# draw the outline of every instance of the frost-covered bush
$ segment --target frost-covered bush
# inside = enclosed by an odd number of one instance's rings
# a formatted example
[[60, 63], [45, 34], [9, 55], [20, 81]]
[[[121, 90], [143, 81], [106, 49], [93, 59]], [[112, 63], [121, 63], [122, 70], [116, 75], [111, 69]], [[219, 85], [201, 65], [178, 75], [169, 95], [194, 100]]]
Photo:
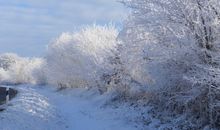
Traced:
[[3, 83], [15, 84], [28, 83], [35, 83], [33, 84], [40, 83], [44, 83], [44, 81], [42, 78], [44, 74], [43, 75], [42, 65], [44, 64], [44, 60], [39, 58], [26, 58], [20, 57], [15, 54], [7, 53], [8, 54], [4, 54], [0, 55], [0, 82]]
[[[116, 40], [118, 33], [117, 29], [114, 28], [114, 26], [99, 26], [93, 25], [95, 26], [86, 27], [78, 32], [70, 33], [64, 33], [51, 44], [49, 45], [47, 54], [46, 58], [47, 66], [47, 75], [49, 83], [61, 87], [86, 87], [97, 86], [99, 79], [103, 72], [108, 71], [110, 67], [107, 61], [108, 57], [110, 57], [115, 49], [118, 43]], [[105, 86], [100, 86], [103, 87]]]

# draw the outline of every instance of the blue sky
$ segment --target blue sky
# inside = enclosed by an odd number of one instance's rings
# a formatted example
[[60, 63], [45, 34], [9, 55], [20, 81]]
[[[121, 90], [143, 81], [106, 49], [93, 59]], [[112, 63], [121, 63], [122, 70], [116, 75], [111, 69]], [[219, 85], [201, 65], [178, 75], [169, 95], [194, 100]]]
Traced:
[[43, 56], [46, 49], [46, 45], [50, 43], [50, 41], [58, 36], [63, 32], [72, 32], [83, 26], [93, 24], [93, 23], [100, 24], [106, 24], [112, 21], [119, 26], [126, 17], [127, 10], [119, 3], [114, 0], [0, 0], [0, 53], [10, 52], [18, 54], [22, 56]]

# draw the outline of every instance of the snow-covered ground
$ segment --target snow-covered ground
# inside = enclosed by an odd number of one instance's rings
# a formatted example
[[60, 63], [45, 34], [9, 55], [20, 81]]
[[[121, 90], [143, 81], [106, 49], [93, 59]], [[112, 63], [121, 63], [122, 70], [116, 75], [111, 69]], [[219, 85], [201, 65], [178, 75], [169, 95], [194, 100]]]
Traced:
[[107, 107], [102, 107], [108, 98], [108, 96], [98, 96], [96, 91], [88, 91], [73, 89], [72, 91], [71, 89], [57, 92], [54, 88], [50, 87], [40, 86], [25, 85], [15, 86], [15, 87], [19, 92], [16, 98], [12, 100], [6, 110], [0, 113], [0, 129], [3, 130], [66, 130], [129, 130], [136, 130], [134, 123], [129, 122], [128, 114], [126, 116], [127, 111], [122, 108], [115, 109]]

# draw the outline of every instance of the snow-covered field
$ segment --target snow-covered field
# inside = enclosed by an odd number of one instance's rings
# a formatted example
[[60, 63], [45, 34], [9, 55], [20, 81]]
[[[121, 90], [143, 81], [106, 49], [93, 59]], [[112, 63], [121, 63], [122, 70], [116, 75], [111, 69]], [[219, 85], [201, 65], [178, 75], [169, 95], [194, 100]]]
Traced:
[[103, 107], [107, 96], [103, 97], [97, 97], [95, 91], [73, 90], [66, 90], [58, 92], [52, 87], [39, 86], [25, 85], [16, 86], [16, 88], [19, 92], [16, 98], [12, 100], [6, 110], [0, 113], [0, 129], [3, 130], [66, 130], [129, 130], [136, 130], [135, 125], [131, 123], [130, 124], [128, 119], [129, 113], [125, 114], [127, 110], [120, 109], [116, 109], [105, 107]]

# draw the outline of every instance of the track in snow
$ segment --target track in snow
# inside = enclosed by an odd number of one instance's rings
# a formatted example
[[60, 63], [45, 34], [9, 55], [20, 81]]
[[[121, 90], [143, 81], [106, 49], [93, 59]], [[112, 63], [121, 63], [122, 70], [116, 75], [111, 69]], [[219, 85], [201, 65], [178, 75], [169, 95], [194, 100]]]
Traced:
[[121, 117], [117, 117], [117, 114], [114, 114], [114, 111], [110, 111], [103, 109], [99, 108], [99, 100], [95, 101], [86, 100], [72, 95], [67, 95], [64, 93], [57, 92], [51, 88], [36, 86], [23, 85], [19, 86], [15, 86], [19, 92], [16, 98], [10, 102], [11, 106], [9, 106], [5, 111], [0, 113], [0, 129], [3, 130], [66, 130], [109, 130], [135, 130], [135, 128], [131, 126], [127, 125], [125, 121], [123, 121]]

